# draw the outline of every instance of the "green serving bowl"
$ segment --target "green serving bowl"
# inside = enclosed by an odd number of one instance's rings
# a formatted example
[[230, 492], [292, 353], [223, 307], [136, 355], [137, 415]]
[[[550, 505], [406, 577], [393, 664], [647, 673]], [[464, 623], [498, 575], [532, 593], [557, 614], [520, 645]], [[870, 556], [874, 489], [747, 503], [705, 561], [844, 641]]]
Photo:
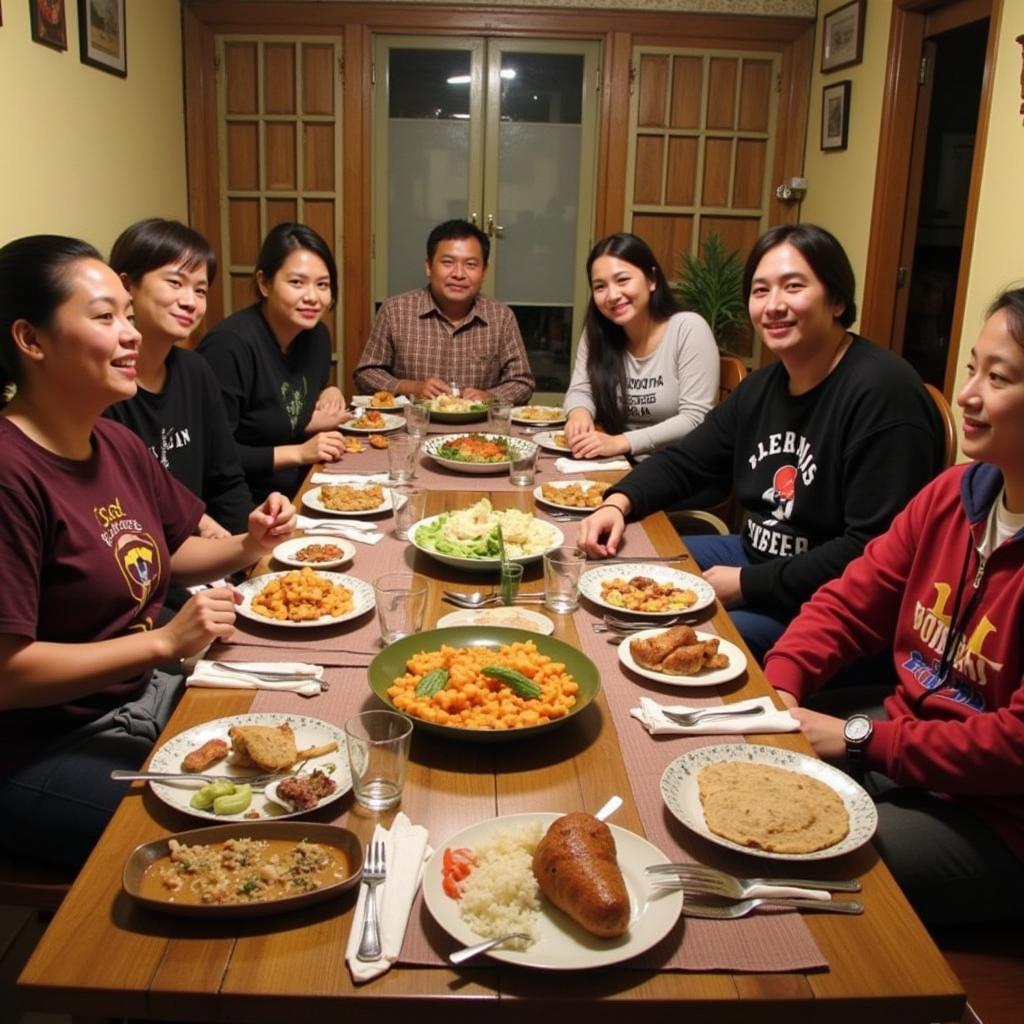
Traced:
[[416, 729], [438, 734], [456, 740], [475, 743], [502, 743], [529, 738], [556, 728], [571, 720], [589, 705], [600, 689], [600, 678], [595, 664], [579, 650], [560, 640], [529, 631], [510, 628], [486, 626], [463, 626], [426, 631], [404, 638], [387, 647], [373, 659], [368, 670], [370, 686], [379, 699], [391, 709], [396, 710], [387, 692], [397, 678], [405, 674], [407, 661], [417, 653], [438, 650], [444, 645], [455, 647], [487, 646], [495, 649], [515, 642], [532, 641], [540, 652], [564, 664], [579, 685], [576, 703], [567, 716], [555, 721], [535, 726], [506, 730], [472, 729], [432, 723], [413, 717], [412, 721]]

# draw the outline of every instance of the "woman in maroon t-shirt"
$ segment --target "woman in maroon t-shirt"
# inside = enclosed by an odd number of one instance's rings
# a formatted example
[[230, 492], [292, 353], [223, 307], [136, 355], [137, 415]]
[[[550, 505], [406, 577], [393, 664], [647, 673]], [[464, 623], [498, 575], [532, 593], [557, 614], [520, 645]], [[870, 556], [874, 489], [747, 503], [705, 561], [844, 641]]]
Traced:
[[218, 579], [257, 560], [294, 526], [294, 507], [276, 492], [250, 514], [247, 533], [216, 540], [193, 535], [204, 505], [175, 481], [127, 428], [99, 417], [108, 404], [134, 395], [139, 335], [131, 321], [131, 300], [117, 276], [88, 244], [59, 236], [35, 236], [14, 241], [0, 249], [0, 445], [6, 455], [0, 468], [0, 563], [5, 568], [0, 600], [0, 810], [5, 822], [0, 847], [60, 863], [79, 864], [103, 828], [124, 789], [109, 780], [110, 768], [139, 766], [167, 720], [180, 690], [181, 678], [155, 669], [192, 655], [232, 631], [238, 594], [227, 585], [203, 590], [163, 627], [154, 627], [170, 581], [185, 585]]

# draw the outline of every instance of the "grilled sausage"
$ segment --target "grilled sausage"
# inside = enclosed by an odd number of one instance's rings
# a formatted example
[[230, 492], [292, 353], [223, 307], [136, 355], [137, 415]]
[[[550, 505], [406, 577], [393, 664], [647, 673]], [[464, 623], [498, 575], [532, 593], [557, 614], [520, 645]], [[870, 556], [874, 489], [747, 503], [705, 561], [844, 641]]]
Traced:
[[227, 755], [228, 751], [228, 745], [223, 739], [211, 739], [198, 748], [188, 753], [183, 760], [182, 765], [183, 770], [187, 772], [201, 772]]
[[543, 895], [589, 932], [601, 937], [615, 937], [627, 931], [630, 918], [630, 903], [623, 877], [617, 862], [614, 839], [608, 826], [587, 813], [572, 813], [554, 821], [537, 847], [533, 860], [533, 871]]

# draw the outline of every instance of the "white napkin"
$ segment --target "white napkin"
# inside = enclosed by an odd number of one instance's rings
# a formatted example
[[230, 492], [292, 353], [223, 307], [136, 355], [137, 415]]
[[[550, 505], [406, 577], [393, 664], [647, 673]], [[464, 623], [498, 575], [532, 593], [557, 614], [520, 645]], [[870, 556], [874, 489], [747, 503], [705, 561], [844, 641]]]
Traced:
[[589, 460], [577, 460], [561, 457], [555, 460], [555, 469], [564, 474], [622, 470], [628, 470], [632, 468], [629, 462], [625, 459]]
[[354, 474], [341, 472], [319, 471], [312, 474], [311, 482], [315, 484], [338, 484], [342, 483], [359, 484], [385, 483], [390, 480], [388, 472], [365, 474]]
[[652, 735], [674, 734], [687, 735], [712, 735], [750, 733], [790, 732], [800, 730], [799, 722], [785, 710], [776, 710], [769, 697], [756, 698], [729, 704], [729, 710], [745, 711], [761, 705], [766, 711], [755, 716], [739, 715], [732, 717], [710, 717], [692, 726], [683, 726], [673, 723], [662, 714], [662, 710], [683, 714], [698, 709], [694, 706], [680, 705], [661, 705], [648, 697], [640, 697], [640, 707], [631, 709], [630, 714], [641, 722]]
[[414, 897], [419, 886], [424, 865], [433, 852], [427, 842], [429, 832], [422, 826], [413, 825], [404, 812], [398, 812], [389, 831], [377, 824], [372, 839], [385, 842], [387, 871], [385, 881], [377, 886], [376, 895], [381, 931], [382, 954], [380, 959], [368, 962], [359, 961], [356, 957], [362, 931], [367, 887], [361, 885], [346, 949], [346, 960], [354, 982], [364, 982], [386, 972], [398, 959]]
[[377, 543], [383, 539], [383, 534], [372, 529], [367, 530], [303, 516], [297, 516], [296, 524], [298, 528], [307, 531], [343, 537], [355, 541], [372, 545]]
[[[320, 681], [325, 673], [323, 667], [307, 663], [295, 662], [232, 662], [240, 671], [227, 670], [219, 667], [209, 660], [198, 660], [192, 673], [186, 680], [186, 685], [213, 688], [258, 689], [294, 692], [306, 696], [314, 696], [321, 693]], [[261, 679], [254, 675], [246, 675], [244, 671], [277, 673], [290, 672], [302, 678], [274, 680]]]

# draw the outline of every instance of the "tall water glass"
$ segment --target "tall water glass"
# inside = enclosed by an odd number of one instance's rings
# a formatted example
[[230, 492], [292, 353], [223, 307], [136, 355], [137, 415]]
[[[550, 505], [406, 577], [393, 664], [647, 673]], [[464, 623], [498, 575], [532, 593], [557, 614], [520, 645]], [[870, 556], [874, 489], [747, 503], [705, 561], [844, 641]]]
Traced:
[[409, 436], [420, 439], [426, 436], [429, 422], [429, 408], [425, 403], [412, 402], [405, 408], [405, 415], [406, 429]]
[[512, 485], [523, 486], [533, 485], [535, 479], [536, 465], [538, 454], [538, 446], [532, 442], [513, 442], [509, 466], [510, 481]]
[[495, 434], [509, 435], [511, 430], [511, 418], [512, 404], [506, 400], [498, 399], [491, 399], [488, 409], [488, 432]]
[[405, 434], [392, 434], [388, 439], [389, 443], [388, 448], [389, 477], [392, 482], [406, 482], [412, 479], [415, 469], [415, 462], [418, 452], [420, 442], [418, 438]]
[[406, 571], [382, 574], [373, 584], [382, 639], [385, 646], [407, 636], [420, 632], [422, 628], [427, 600], [427, 582], [420, 577]]
[[397, 805], [401, 799], [412, 733], [412, 721], [404, 715], [385, 710], [364, 712], [345, 722], [345, 738], [355, 798], [361, 805], [373, 811], [386, 810]]
[[400, 484], [390, 487], [393, 508], [395, 535], [398, 539], [405, 540], [409, 539], [411, 527], [424, 517], [427, 489], [411, 484]]
[[555, 549], [544, 555], [545, 607], [559, 614], [574, 612], [579, 606], [579, 590], [580, 578], [586, 563], [586, 554], [578, 548], [561, 547]]

